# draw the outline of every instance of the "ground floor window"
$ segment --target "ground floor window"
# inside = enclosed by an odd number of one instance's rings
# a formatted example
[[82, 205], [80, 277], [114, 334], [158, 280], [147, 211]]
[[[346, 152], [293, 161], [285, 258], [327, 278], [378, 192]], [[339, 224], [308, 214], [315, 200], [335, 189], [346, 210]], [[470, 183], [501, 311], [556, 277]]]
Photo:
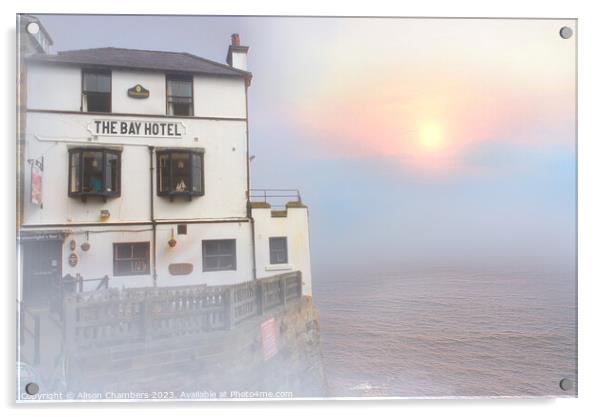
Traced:
[[288, 263], [287, 238], [285, 237], [269, 237], [270, 260], [270, 264], [284, 264]]
[[114, 243], [114, 263], [113, 261], [114, 276], [141, 275], [146, 275], [150, 274], [150, 242], [129, 242], [127, 243]]
[[236, 270], [236, 239], [226, 239], [224, 240], [203, 240], [202, 243], [203, 265], [203, 271], [211, 271]]

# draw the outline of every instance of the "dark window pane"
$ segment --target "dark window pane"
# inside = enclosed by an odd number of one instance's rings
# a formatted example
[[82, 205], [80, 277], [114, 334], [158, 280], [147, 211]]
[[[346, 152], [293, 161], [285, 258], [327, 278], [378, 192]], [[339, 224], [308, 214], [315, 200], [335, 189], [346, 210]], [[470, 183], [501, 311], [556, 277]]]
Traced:
[[147, 249], [146, 245], [142, 244], [134, 244], [132, 248], [133, 253], [132, 256], [134, 258], [146, 258], [147, 256]]
[[170, 172], [170, 165], [169, 154], [161, 154], [158, 156], [159, 176], [159, 182], [158, 186], [159, 192], [163, 193], [165, 192], [169, 192], [170, 188], [169, 184]]
[[135, 243], [120, 243], [114, 244], [114, 275], [145, 275], [150, 273], [150, 242], [137, 242]]
[[201, 193], [202, 189], [202, 169], [201, 154], [192, 154], [192, 191]]
[[103, 192], [103, 185], [102, 170], [103, 156], [102, 152], [96, 151], [85, 151], [83, 154], [83, 192]]
[[288, 263], [287, 241], [287, 237], [272, 237], [269, 239], [270, 255], [270, 264], [277, 264]]
[[168, 115], [183, 116], [193, 116], [193, 96], [192, 77], [187, 78], [167, 78], [167, 89], [166, 93], [167, 97], [167, 111]]
[[119, 171], [118, 167], [119, 159], [119, 155], [111, 153], [106, 153], [106, 181], [105, 188], [107, 192], [119, 192], [119, 177], [118, 179]]
[[169, 105], [169, 115], [178, 116], [192, 116], [192, 106], [191, 104], [183, 103], [178, 103], [170, 102]]
[[192, 79], [168, 79], [167, 86], [167, 95], [169, 96], [188, 97], [192, 97]]
[[173, 191], [180, 192], [190, 191], [190, 153], [171, 153], [172, 173], [172, 182], [171, 186]]
[[127, 259], [131, 258], [132, 253], [131, 252], [131, 246], [128, 244], [116, 244], [115, 246], [116, 258], [119, 259]]
[[84, 92], [110, 93], [111, 89], [111, 77], [110, 73], [94, 72], [87, 71], [83, 73], [84, 79]]
[[203, 252], [203, 270], [206, 271], [232, 270], [236, 270], [236, 242], [233, 238], [226, 240], [206, 240], [202, 242]]
[[110, 104], [111, 98], [110, 94], [106, 93], [85, 93], [85, 110], [89, 112], [110, 112]]
[[204, 270], [219, 270], [219, 266], [218, 259], [220, 258], [215, 257], [211, 257], [209, 258], [205, 258], [204, 261]]
[[111, 106], [111, 74], [107, 72], [89, 71], [84, 71], [83, 76], [83, 92], [82, 90], [84, 105], [83, 110], [89, 112], [110, 112]]
[[80, 152], [70, 152], [70, 182], [71, 180], [70, 187], [70, 192], [80, 192], [81, 190], [80, 177], [81, 173], [80, 168]]

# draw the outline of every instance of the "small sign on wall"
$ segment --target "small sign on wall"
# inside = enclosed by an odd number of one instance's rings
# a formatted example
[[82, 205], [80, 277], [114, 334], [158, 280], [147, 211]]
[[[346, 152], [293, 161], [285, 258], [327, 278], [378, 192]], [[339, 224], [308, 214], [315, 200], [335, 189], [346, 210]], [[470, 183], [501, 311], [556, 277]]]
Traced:
[[145, 89], [144, 87], [139, 84], [138, 84], [128, 89], [128, 94], [129, 97], [141, 99], [148, 98], [150, 94], [149, 90]]
[[276, 320], [273, 318], [271, 318], [261, 323], [261, 332], [262, 342], [264, 361], [267, 361], [278, 353], [277, 338]]

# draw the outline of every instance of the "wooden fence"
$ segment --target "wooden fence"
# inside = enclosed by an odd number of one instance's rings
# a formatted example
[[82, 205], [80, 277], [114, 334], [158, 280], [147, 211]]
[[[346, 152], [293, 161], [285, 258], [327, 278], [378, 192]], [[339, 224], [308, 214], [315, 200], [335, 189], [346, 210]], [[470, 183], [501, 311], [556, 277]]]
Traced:
[[245, 320], [299, 299], [302, 295], [302, 279], [301, 272], [297, 271], [267, 278], [226, 286], [196, 286], [118, 289], [107, 289], [99, 291], [68, 294], [64, 299], [64, 313], [65, 345], [69, 350], [92, 349], [131, 343], [148, 342], [215, 331], [232, 329]]

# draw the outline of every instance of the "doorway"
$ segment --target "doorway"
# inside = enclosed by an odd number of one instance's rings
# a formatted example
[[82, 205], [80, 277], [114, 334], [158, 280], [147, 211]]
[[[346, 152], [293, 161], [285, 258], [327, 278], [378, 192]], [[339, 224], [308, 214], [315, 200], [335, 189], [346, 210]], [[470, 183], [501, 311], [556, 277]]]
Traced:
[[23, 267], [22, 296], [23, 304], [29, 307], [49, 307], [51, 304], [58, 290], [62, 272], [62, 240], [44, 240], [42, 241], [31, 241], [23, 243]]

